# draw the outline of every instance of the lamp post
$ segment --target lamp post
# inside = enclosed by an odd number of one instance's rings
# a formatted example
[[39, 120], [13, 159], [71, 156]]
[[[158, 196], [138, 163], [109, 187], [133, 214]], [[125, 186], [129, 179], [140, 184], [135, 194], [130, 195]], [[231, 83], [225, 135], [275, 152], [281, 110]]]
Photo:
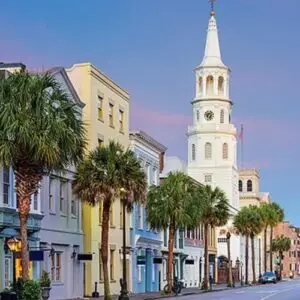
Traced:
[[129, 300], [129, 298], [127, 288], [126, 273], [127, 275], [126, 264], [126, 190], [123, 188], [120, 189], [122, 206], [123, 214], [122, 218], [123, 228], [123, 247], [122, 252], [123, 258], [122, 256], [123, 272], [123, 277], [120, 281], [121, 289], [120, 294], [118, 298], [120, 300]]
[[18, 250], [19, 250], [20, 246], [20, 241], [14, 237], [7, 240], [7, 245], [11, 252], [12, 252], [13, 256], [13, 289], [17, 288], [16, 287], [16, 270], [15, 261], [16, 255], [15, 255]]

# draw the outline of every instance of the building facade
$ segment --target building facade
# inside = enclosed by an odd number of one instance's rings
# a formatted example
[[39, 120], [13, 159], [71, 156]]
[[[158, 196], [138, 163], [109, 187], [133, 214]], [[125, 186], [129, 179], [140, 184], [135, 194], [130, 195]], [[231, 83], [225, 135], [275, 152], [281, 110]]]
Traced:
[[[237, 154], [236, 127], [231, 123], [232, 115], [232, 102], [230, 98], [230, 69], [222, 62], [220, 50], [217, 25], [214, 10], [210, 15], [207, 34], [205, 52], [202, 62], [195, 70], [195, 97], [192, 102], [193, 114], [193, 124], [188, 127], [188, 175], [199, 182], [221, 188], [225, 192], [234, 215], [239, 208], [238, 176], [237, 161]], [[240, 257], [240, 236], [233, 235], [231, 241], [233, 258]], [[227, 251], [226, 244], [222, 243], [217, 243], [218, 257], [227, 256]], [[232, 226], [233, 218], [232, 217], [226, 226]], [[215, 233], [219, 236], [220, 230]]]
[[[63, 175], [59, 174], [53, 174], [49, 177], [44, 177], [36, 194], [32, 195], [30, 216], [28, 222], [28, 233], [30, 257], [29, 272], [31, 278], [39, 279], [43, 271], [49, 272], [51, 281], [51, 299], [68, 299], [82, 296], [83, 267], [81, 262], [77, 260], [77, 256], [83, 249], [83, 233], [81, 227], [81, 206], [79, 201], [74, 196], [72, 192], [72, 179], [75, 171], [74, 167], [70, 167]], [[14, 189], [15, 185], [14, 183], [15, 179], [12, 169], [5, 169], [0, 172], [0, 180], [1, 184], [0, 189], [3, 226], [1, 233], [2, 238], [19, 237], [19, 220], [17, 210], [17, 201]], [[55, 68], [48, 71], [56, 80], [68, 96], [70, 100], [76, 104], [80, 113], [84, 105], [80, 100], [67, 75], [63, 68]], [[12, 256], [6, 245], [2, 243], [1, 248], [0, 255], [3, 254], [2, 249], [4, 249], [3, 265], [1, 277], [1, 286], [6, 288], [12, 279], [13, 271]], [[25, 65], [19, 64], [0, 65], [0, 67], [10, 72], [19, 71]], [[21, 260], [17, 254], [16, 265], [16, 277], [18, 278], [21, 274]]]
[[[77, 198], [72, 191], [72, 182], [76, 169], [71, 167], [62, 174], [52, 174], [48, 177], [44, 177], [41, 186], [40, 191], [41, 203], [39, 208], [44, 216], [41, 226], [41, 230], [39, 234], [40, 240], [40, 249], [46, 249], [43, 262], [41, 262], [41, 271], [48, 271], [52, 282], [51, 299], [71, 299], [83, 296], [83, 266], [84, 262], [78, 260], [78, 254], [83, 253], [83, 239], [81, 206], [81, 202]], [[81, 114], [84, 106], [73, 86], [64, 68], [54, 68], [48, 71], [56, 80], [72, 102], [76, 104]]]
[[[151, 231], [147, 223], [146, 216], [146, 209], [144, 205], [136, 204], [133, 210], [132, 215], [131, 232], [130, 236], [132, 255], [132, 292], [138, 293], [158, 291], [160, 288], [160, 282], [161, 250], [161, 233]], [[131, 148], [135, 153], [147, 175], [148, 186], [155, 185], [159, 185], [159, 176], [162, 169], [162, 159], [167, 148], [154, 139], [143, 131], [131, 131], [130, 136]]]
[[[126, 148], [129, 146], [129, 111], [130, 103], [128, 93], [119, 86], [111, 79], [90, 63], [74, 64], [70, 69], [67, 69], [67, 73], [74, 87], [80, 98], [85, 104], [83, 111], [83, 119], [86, 124], [88, 143], [88, 152], [97, 146], [102, 144], [107, 145], [111, 139], [117, 141]], [[83, 211], [84, 251], [93, 255], [93, 260], [84, 264], [84, 295], [90, 296], [94, 290], [95, 282], [99, 283], [98, 290], [102, 295], [104, 290], [102, 265], [100, 257], [101, 251], [101, 222], [102, 210], [101, 205], [97, 207], [91, 207], [84, 204]], [[110, 263], [109, 268], [110, 284], [112, 294], [118, 294], [120, 290], [119, 280], [122, 276], [122, 227], [120, 199], [115, 199], [112, 205], [110, 215], [109, 250], [109, 255], [108, 260]], [[129, 251], [126, 256], [127, 262], [127, 277], [128, 289], [132, 290], [131, 277], [131, 257]], [[130, 236], [128, 229], [126, 239], [129, 247]], [[129, 226], [130, 215], [129, 213], [126, 218]]]
[[[291, 240], [291, 249], [288, 251], [283, 253], [284, 257], [281, 263], [282, 273], [281, 273], [283, 278], [288, 278], [291, 276], [296, 277], [300, 276], [300, 229], [292, 225], [288, 221], [284, 221], [275, 228], [273, 232], [274, 234], [274, 238], [278, 237], [283, 235]], [[279, 268], [276, 262], [278, 257], [278, 253], [273, 253], [274, 270]]]

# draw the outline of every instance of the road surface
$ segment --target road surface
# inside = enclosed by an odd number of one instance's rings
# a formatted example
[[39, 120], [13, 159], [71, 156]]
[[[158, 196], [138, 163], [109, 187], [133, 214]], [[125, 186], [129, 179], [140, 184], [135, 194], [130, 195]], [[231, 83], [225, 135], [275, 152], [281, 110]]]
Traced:
[[296, 280], [294, 281], [282, 282], [275, 284], [269, 284], [251, 287], [222, 291], [196, 295], [193, 295], [182, 297], [167, 298], [170, 300], [184, 300], [184, 298], [190, 300], [300, 300], [300, 281]]

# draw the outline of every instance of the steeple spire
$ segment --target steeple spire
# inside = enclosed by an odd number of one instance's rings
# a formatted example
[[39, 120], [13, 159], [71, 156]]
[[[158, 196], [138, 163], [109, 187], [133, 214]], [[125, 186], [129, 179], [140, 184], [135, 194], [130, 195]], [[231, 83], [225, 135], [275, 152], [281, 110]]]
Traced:
[[217, 25], [216, 21], [214, 8], [214, 4], [216, 0], [208, 0], [211, 4], [210, 18], [208, 26], [206, 42], [205, 52], [203, 60], [200, 66], [200, 67], [207, 66], [220, 66], [225, 67], [225, 66], [222, 61], [221, 56], [218, 33]]

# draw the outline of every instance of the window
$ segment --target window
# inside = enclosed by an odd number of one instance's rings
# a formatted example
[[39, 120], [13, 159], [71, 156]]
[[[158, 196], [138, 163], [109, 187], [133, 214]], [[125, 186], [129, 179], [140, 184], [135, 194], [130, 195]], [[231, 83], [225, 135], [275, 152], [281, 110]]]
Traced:
[[102, 281], [104, 280], [103, 275], [103, 266], [102, 262], [101, 249], [99, 249], [99, 280]]
[[220, 123], [224, 123], [224, 110], [222, 109], [220, 113]]
[[51, 212], [55, 212], [55, 203], [54, 194], [54, 190], [55, 184], [54, 186], [55, 181], [54, 178], [49, 178], [49, 211]]
[[212, 181], [212, 175], [210, 174], [205, 174], [204, 177], [204, 182], [207, 183], [211, 183]]
[[98, 147], [102, 147], [104, 145], [104, 141], [102, 139], [98, 138]]
[[64, 214], [66, 213], [67, 203], [66, 205], [67, 197], [67, 181], [63, 180], [61, 180], [60, 183], [60, 212]]
[[138, 204], [138, 208], [137, 206], [138, 212], [138, 227], [139, 229], [143, 229], [143, 209], [142, 205]]
[[120, 228], [123, 228], [123, 204], [121, 198], [120, 201]]
[[141, 282], [142, 280], [142, 266], [141, 265], [137, 265], [138, 280], [138, 282]]
[[150, 166], [148, 163], [146, 166], [147, 176], [148, 187], [149, 185], [150, 187], [152, 183], [151, 180], [151, 171]]
[[124, 112], [121, 110], [119, 110], [119, 130], [122, 134], [124, 131]]
[[110, 207], [109, 216], [110, 222], [110, 226], [114, 226], [114, 203], [111, 203]]
[[153, 168], [153, 183], [154, 185], [158, 185], [158, 169], [157, 168]]
[[4, 288], [8, 288], [10, 284], [11, 278], [10, 264], [11, 260], [10, 257], [5, 257], [4, 266]]
[[199, 109], [198, 111], [197, 109], [196, 114], [197, 121], [199, 121], [200, 117]]
[[238, 186], [239, 188], [239, 192], [242, 192], [243, 190], [243, 184], [242, 180], [239, 180]]
[[114, 269], [115, 254], [115, 250], [114, 249], [110, 249], [110, 279], [111, 281], [115, 280]]
[[9, 203], [9, 199], [10, 181], [10, 169], [8, 168], [4, 168], [3, 171], [3, 204], [8, 205]]
[[100, 203], [99, 204], [99, 223], [101, 226], [102, 222], [102, 218], [103, 210], [103, 206], [102, 202]]
[[98, 105], [97, 111], [98, 115], [98, 120], [101, 120], [102, 122], [103, 118], [103, 99], [102, 97], [98, 95], [98, 101], [97, 105]]
[[78, 202], [74, 193], [72, 192], [71, 207], [71, 213], [73, 216], [77, 216], [77, 210]]
[[212, 157], [212, 147], [211, 143], [207, 142], [205, 145], [205, 159], [211, 159]]
[[252, 192], [252, 188], [254, 188], [252, 186], [252, 182], [253, 181], [249, 180], [247, 182], [247, 192]]
[[196, 158], [196, 153], [195, 144], [192, 144], [192, 160], [194, 161]]
[[174, 240], [174, 248], [177, 248], [177, 235], [178, 237], [177, 231], [175, 231]]
[[184, 231], [183, 230], [179, 230], [179, 249], [183, 249], [184, 247]]
[[37, 211], [38, 209], [38, 200], [39, 192], [37, 191], [33, 194], [32, 198], [33, 198], [32, 202], [33, 208], [32, 206], [33, 210]]
[[228, 159], [228, 144], [227, 143], [223, 143], [222, 151], [222, 155], [223, 159]]
[[163, 233], [163, 239], [164, 247], [167, 247], [167, 241], [168, 243], [167, 236], [167, 230], [164, 230]]
[[109, 106], [109, 125], [112, 127], [114, 127], [114, 105], [110, 103]]
[[51, 257], [51, 280], [55, 282], [61, 282], [62, 276], [61, 271], [61, 257], [62, 253], [60, 252], [55, 252]]

